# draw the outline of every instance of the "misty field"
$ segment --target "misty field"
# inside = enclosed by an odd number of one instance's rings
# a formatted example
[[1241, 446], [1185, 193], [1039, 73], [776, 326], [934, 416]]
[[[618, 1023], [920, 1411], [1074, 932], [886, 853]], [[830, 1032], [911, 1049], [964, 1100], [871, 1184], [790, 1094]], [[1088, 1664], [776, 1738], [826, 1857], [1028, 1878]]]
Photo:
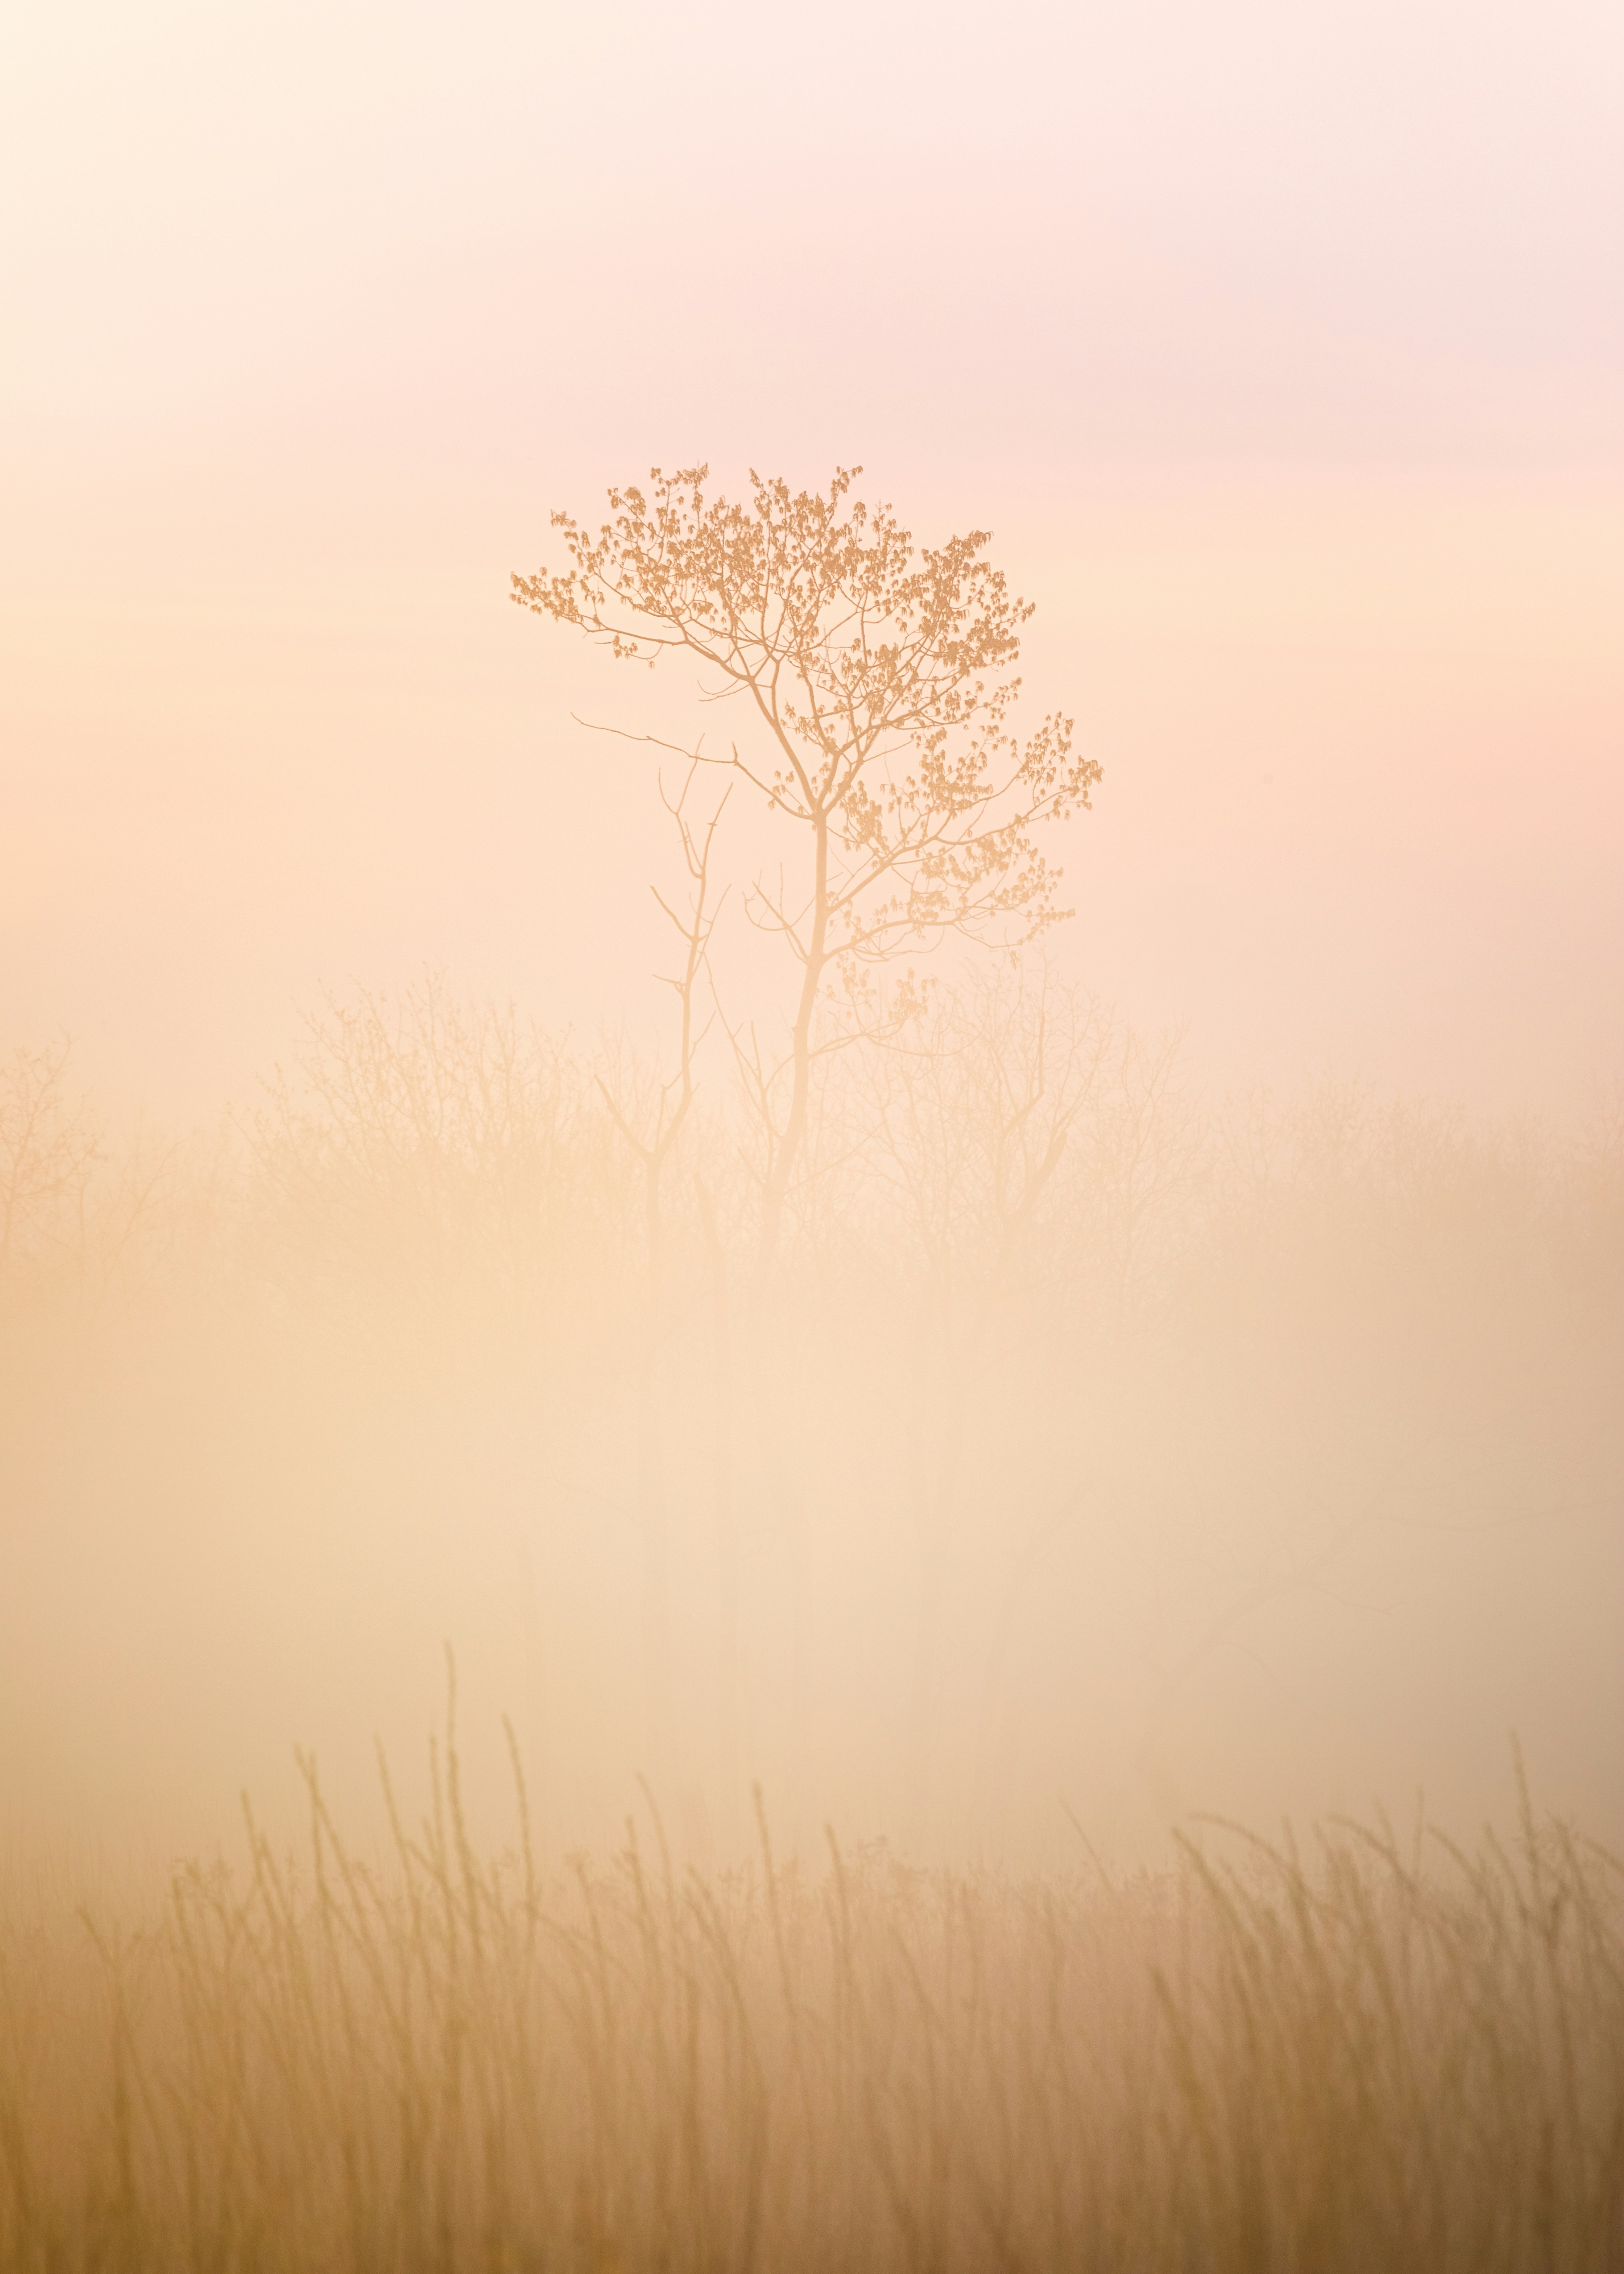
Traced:
[[460, 1811], [457, 1756], [437, 1756], [432, 1814], [369, 1864], [345, 1847], [309, 1772], [310, 1837], [292, 1856], [252, 1829], [248, 1868], [190, 1866], [138, 1917], [64, 1916], [41, 1897], [0, 1924], [0, 2263], [9, 2268], [965, 2269], [1599, 2270], [1624, 2266], [1624, 1869], [1569, 1828], [1523, 1815], [1513, 1848], [1335, 1826], [1297, 1849], [1207, 1826], [1168, 1871], [1116, 1879], [1086, 1857], [1065, 1877], [909, 1868], [879, 1849], [843, 1855], [831, 1835], [822, 1867], [775, 1864], [764, 1820], [756, 1864], [713, 1877], [676, 1869], [656, 1817], [605, 1863], [576, 1856], [560, 1878], [538, 1870], [521, 1798], [522, 1841], [493, 1864], [474, 1853]]
[[[548, 1841], [603, 1852], [647, 1776], [686, 1864], [736, 1864], [750, 1854], [756, 1782], [786, 1849], [818, 1853], [824, 1822], [925, 1860], [1049, 1865], [1067, 1854], [1066, 1806], [1115, 1860], [1154, 1859], [1192, 1809], [1269, 1826], [1415, 1802], [1467, 1826], [1503, 1812], [1508, 1731], [1546, 1803], [1616, 1846], [1624, 1423], [1624, 1151], [1616, 1112], [1561, 1128], [1503, 1126], [1328, 1082], [1287, 1098], [1206, 1096], [1164, 1043], [1028, 974], [948, 990], [897, 1047], [823, 1058], [772, 1284], [756, 1281], [760, 1130], [717, 1066], [653, 1179], [629, 1136], [656, 1126], [658, 1082], [629, 1048], [560, 1042], [430, 980], [400, 998], [340, 997], [312, 1017], [303, 1050], [217, 1128], [174, 1138], [81, 1097], [62, 1050], [15, 1055], [0, 1096], [0, 1492], [11, 1528], [0, 1653], [13, 1836], [191, 1854], [229, 1834], [241, 1788], [275, 1806], [292, 1742], [314, 1746], [344, 1821], [376, 1826], [371, 1735], [410, 1761], [436, 1718], [449, 1641], [476, 1725], [514, 1721]], [[470, 1813], [484, 1845], [504, 1817], [500, 1774], [481, 1761], [469, 1770]]]
[[8, 8], [0, 41], [0, 2274], [1624, 2274], [1624, 5], [1305, 7], [1264, 0], [938, 7], [199, 6]]
[[[1204, 1098], [1165, 1044], [1030, 976], [992, 975], [937, 996], [894, 1045], [821, 1060], [771, 1283], [755, 1276], [753, 1130], [718, 1084], [656, 1161], [658, 1083], [627, 1047], [560, 1044], [431, 980], [402, 998], [335, 998], [252, 1106], [184, 1140], [117, 1125], [76, 1092], [65, 1050], [17, 1053], [6, 1071], [1, 1286], [7, 1848], [0, 1893], [0, 2263], [22, 2269], [247, 2268], [1603, 2268], [1624, 2266], [1624, 1911], [1616, 1846], [1621, 1171], [1616, 1117], [1566, 1133], [1497, 1128], [1328, 1084], [1293, 1100]], [[470, 1728], [511, 1723], [508, 1760], [442, 1726], [449, 1642]], [[1507, 1722], [1530, 1741], [1530, 1805]]]

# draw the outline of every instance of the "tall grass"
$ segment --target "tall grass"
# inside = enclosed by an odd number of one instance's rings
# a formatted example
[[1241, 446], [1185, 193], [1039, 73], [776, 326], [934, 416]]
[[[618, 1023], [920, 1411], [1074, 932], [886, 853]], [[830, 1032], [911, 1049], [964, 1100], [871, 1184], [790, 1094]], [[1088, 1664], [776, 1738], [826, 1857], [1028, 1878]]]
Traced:
[[454, 1743], [436, 1757], [426, 1820], [409, 1826], [390, 1796], [393, 1847], [367, 1861], [343, 1840], [308, 1763], [309, 1837], [295, 1858], [250, 1825], [248, 1865], [177, 1868], [164, 1900], [134, 1921], [13, 1908], [0, 1927], [0, 2265], [15, 2270], [538, 2269], [932, 2270], [1381, 2270], [1387, 2274], [1624, 2267], [1624, 1947], [1620, 1867], [1566, 1824], [1537, 1822], [1525, 1797], [1512, 1847], [1331, 1824], [1303, 1848], [1207, 1826], [1168, 1871], [1116, 1879], [1094, 1864], [1039, 1879], [907, 1868], [881, 1848], [845, 1855], [831, 1835], [821, 1871], [775, 1862], [763, 1818], [755, 1863], [718, 1877], [677, 1870], [655, 1816], [608, 1860], [539, 1864], [523, 1803], [517, 1846], [490, 1862], [468, 1835]]

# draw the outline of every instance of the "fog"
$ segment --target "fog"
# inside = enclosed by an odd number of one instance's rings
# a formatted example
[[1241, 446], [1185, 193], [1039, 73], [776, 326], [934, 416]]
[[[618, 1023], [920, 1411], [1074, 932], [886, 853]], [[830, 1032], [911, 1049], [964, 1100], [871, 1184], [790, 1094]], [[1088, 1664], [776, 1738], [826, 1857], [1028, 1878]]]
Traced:
[[[7, 345], [0, 386], [0, 2260], [56, 2265], [410, 2263], [572, 2264], [1453, 2264], [1621, 2263], [1615, 2014], [1624, 1712], [1624, 229], [1617, 11], [1213, 8], [858, 13], [194, 9], [22, 11], [0, 79]], [[1421, 1862], [1431, 1822], [1461, 1834], [1448, 1893]], [[1231, 1868], [1214, 1819], [1277, 1843]], [[680, 1981], [691, 2068], [663, 2034]]]
[[1536, 1133], [1325, 1081], [1294, 1097], [1209, 1098], [1183, 1070], [1177, 1038], [1149, 1040], [1034, 968], [957, 974], [904, 1036], [828, 1058], [778, 1277], [759, 1283], [759, 1141], [719, 1065], [661, 1169], [658, 1281], [650, 1276], [643, 1141], [654, 1132], [653, 1074], [622, 1048], [560, 1045], [426, 977], [395, 998], [335, 998], [251, 1113], [201, 1135], [98, 1134], [60, 1052], [8, 1068], [4, 1668], [12, 1826], [162, 1851], [229, 1834], [242, 1786], [264, 1811], [295, 1797], [291, 1746], [312, 1745], [350, 1807], [374, 1791], [373, 1733], [416, 1773], [455, 1656], [472, 1789], [507, 1805], [503, 1714], [521, 1738], [539, 1822], [560, 1851], [612, 1835], [646, 1776], [699, 1861], [737, 1853], [759, 1781], [786, 1840], [816, 1841], [825, 1820], [921, 1854], [1041, 1859], [1084, 1823], [1104, 1849], [1144, 1856], [1199, 1809], [1264, 1821], [1416, 1798], [1476, 1818], [1506, 1799], [1515, 1731], [1548, 1797], [1599, 1824], [1617, 1815], [1620, 1176], [1617, 1118]]

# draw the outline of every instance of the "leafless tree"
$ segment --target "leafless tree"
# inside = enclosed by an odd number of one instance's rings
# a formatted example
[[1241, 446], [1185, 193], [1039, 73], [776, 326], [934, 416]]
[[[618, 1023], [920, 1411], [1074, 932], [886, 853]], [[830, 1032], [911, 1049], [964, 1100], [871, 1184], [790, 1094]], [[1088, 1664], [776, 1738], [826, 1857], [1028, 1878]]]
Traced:
[[104, 1154], [101, 1134], [83, 1103], [72, 1096], [69, 1085], [70, 1042], [63, 1038], [41, 1049], [16, 1048], [0, 1070], [0, 1281], [25, 1259], [83, 1237], [86, 1196]]
[[[675, 826], [691, 887], [688, 908], [681, 913], [654, 887], [654, 897], [682, 941], [681, 969], [666, 978], [679, 1005], [678, 1058], [675, 1073], [658, 1085], [641, 1126], [633, 1109], [600, 1073], [598, 1084], [612, 1118], [643, 1170], [648, 1271], [637, 1359], [637, 1498], [643, 1554], [643, 1634], [648, 1761], [658, 1785], [667, 1783], [672, 1687], [668, 1559], [656, 1378], [660, 1330], [665, 1252], [663, 1178], [673, 1149], [692, 1111], [695, 1092], [695, 1055], [703, 1036], [697, 1000], [717, 914], [711, 893], [710, 866], [716, 833], [731, 784], [701, 832], [689, 820], [687, 809], [698, 764], [695, 761], [674, 800], [660, 787], [661, 798]], [[724, 1574], [724, 1594], [733, 1576]]]

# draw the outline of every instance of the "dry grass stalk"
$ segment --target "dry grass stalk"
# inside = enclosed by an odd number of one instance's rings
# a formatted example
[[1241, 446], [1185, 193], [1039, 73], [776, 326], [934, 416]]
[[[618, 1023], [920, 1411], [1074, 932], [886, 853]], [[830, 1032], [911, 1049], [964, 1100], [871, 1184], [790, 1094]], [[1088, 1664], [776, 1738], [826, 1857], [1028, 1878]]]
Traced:
[[519, 1845], [493, 1864], [470, 1844], [454, 1743], [435, 1758], [430, 1814], [410, 1831], [390, 1797], [394, 1856], [369, 1864], [345, 1845], [308, 1763], [309, 1844], [297, 1862], [280, 1859], [250, 1820], [248, 1871], [188, 1865], [139, 1928], [9, 1920], [0, 1952], [0, 2263], [9, 2269], [894, 2269], [933, 2274], [989, 2268], [1599, 2269], [1624, 2266], [1624, 1962], [1619, 1866], [1569, 1828], [1522, 1811], [1516, 1846], [1399, 1845], [1387, 1827], [1327, 1826], [1306, 1853], [1221, 1829], [1165, 1874], [1020, 1883], [991, 1873], [913, 1871], [880, 1850], [831, 1857], [822, 1876], [774, 1860], [764, 1826], [756, 1867], [716, 1879], [676, 1871], [658, 1819], [605, 1864], [580, 1856], [556, 1879], [538, 1867], [521, 1776]]

